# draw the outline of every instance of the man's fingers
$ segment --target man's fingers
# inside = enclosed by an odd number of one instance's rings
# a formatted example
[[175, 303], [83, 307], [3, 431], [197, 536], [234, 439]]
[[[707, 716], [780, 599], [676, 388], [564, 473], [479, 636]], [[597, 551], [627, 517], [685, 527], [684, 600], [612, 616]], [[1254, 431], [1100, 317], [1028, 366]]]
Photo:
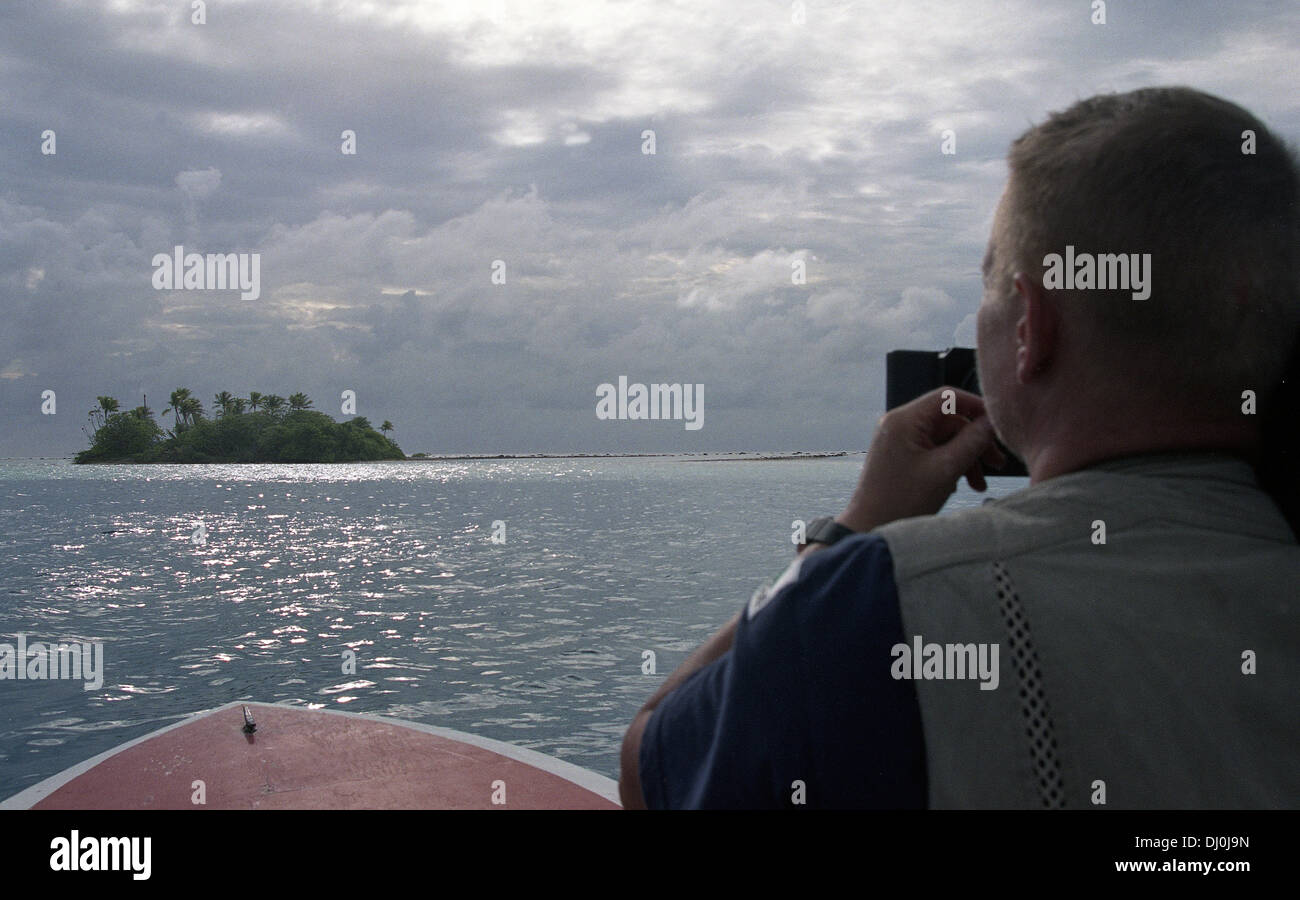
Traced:
[[[986, 453], [993, 440], [993, 429], [987, 417], [982, 416], [965, 425], [949, 440], [934, 451], [942, 459], [946, 469], [954, 479], [973, 468], [978, 470], [978, 459]], [[983, 477], [981, 472], [978, 479], [983, 483]]]
[[939, 446], [945, 444], [967, 426], [971, 421], [966, 417], [954, 414], [942, 415], [926, 424], [927, 434], [934, 446]]
[[937, 422], [946, 417], [956, 416], [972, 420], [985, 414], [985, 406], [983, 398], [978, 395], [954, 387], [941, 387], [918, 398], [911, 403], [921, 405], [927, 420], [931, 422]]

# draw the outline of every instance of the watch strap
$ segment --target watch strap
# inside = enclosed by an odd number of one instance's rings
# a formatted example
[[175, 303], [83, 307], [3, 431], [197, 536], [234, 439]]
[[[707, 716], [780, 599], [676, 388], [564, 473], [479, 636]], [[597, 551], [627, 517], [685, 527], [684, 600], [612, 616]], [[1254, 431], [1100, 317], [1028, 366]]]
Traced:
[[808, 525], [805, 531], [805, 543], [816, 543], [831, 545], [856, 533], [853, 530], [837, 522], [830, 516], [823, 516], [812, 520]]

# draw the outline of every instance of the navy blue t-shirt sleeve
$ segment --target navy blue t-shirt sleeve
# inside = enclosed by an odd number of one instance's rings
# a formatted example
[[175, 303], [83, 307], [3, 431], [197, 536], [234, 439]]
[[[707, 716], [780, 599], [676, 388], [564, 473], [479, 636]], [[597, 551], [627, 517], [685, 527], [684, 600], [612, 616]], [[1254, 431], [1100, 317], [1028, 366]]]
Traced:
[[808, 808], [918, 808], [926, 806], [924, 746], [918, 701], [912, 682], [891, 678], [892, 646], [905, 642], [890, 552], [882, 538], [864, 533], [802, 558], [796, 578], [775, 590], [758, 610], [752, 602], [740, 618], [731, 651], [698, 671], [663, 700], [649, 720], [641, 741], [640, 774], [643, 793], [649, 808], [790, 808], [801, 798]]

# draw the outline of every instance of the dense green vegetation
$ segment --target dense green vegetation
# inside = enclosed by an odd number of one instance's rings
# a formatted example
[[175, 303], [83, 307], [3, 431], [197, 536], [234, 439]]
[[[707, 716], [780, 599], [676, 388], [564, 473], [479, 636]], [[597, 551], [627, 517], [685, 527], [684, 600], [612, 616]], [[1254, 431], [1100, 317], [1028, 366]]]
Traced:
[[[305, 394], [295, 393], [286, 398], [252, 392], [246, 400], [224, 391], [216, 395], [212, 417], [206, 416], [202, 403], [185, 388], [175, 390], [161, 416], [172, 416], [172, 429], [166, 432], [155, 419], [153, 411], [144, 405], [122, 413], [115, 398], [101, 396], [89, 416], [92, 428], [90, 447], [76, 455], [75, 462], [200, 463], [233, 462], [344, 462], [406, 458], [396, 443], [373, 428], [367, 419], [359, 416], [342, 423], [310, 408], [312, 404]], [[389, 432], [394, 427], [386, 420], [380, 429]]]

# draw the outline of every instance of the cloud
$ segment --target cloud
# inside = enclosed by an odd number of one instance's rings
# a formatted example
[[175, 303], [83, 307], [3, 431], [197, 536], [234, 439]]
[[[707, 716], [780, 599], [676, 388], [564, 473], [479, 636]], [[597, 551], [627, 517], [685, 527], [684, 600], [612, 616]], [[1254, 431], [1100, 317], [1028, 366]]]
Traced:
[[185, 225], [185, 239], [191, 246], [192, 251], [199, 240], [198, 231], [198, 210], [199, 202], [213, 195], [219, 187], [221, 180], [221, 172], [214, 167], [201, 170], [189, 170], [178, 173], [174, 180], [183, 197], [182, 209]]
[[[205, 399], [219, 390], [306, 391], [327, 411], [343, 388], [357, 390], [363, 415], [393, 421], [412, 451], [858, 446], [882, 399], [885, 352], [972, 342], [983, 251], [1010, 140], [1051, 111], [1098, 91], [1185, 80], [1250, 106], [1292, 139], [1300, 130], [1300, 102], [1286, 77], [1300, 25], [1295, 5], [1154, 2], [1111, 6], [1108, 25], [1092, 26], [1087, 4], [916, 2], [871, 9], [847, 3], [808, 4], [805, 24], [793, 23], [789, 5], [621, 3], [523, 1], [482, 4], [273, 0], [229, 4], [205, 26], [191, 26], [184, 4], [85, 1], [0, 7], [0, 55], [8, 77], [0, 140], [7, 176], [0, 192], [0, 292], [7, 319], [0, 341], [0, 456], [74, 451], [84, 442], [76, 420], [25, 428], [41, 388], [56, 387], [69, 410], [104, 393], [166, 392], [184, 383]], [[594, 418], [594, 386], [617, 376], [705, 383], [710, 409], [704, 431], [612, 429]], [[259, 252], [263, 294], [250, 303], [229, 292], [153, 291], [149, 259], [179, 242], [203, 252]], [[57, 130], [58, 155], [34, 153], [31, 135]], [[956, 131], [957, 155], [939, 152], [944, 128]], [[342, 131], [356, 131], [357, 154], [340, 153]], [[491, 282], [493, 261], [505, 262], [506, 283]], [[806, 266], [806, 284], [791, 282], [793, 260]], [[642, 153], [644, 130], [655, 131], [656, 153]]]
[[182, 171], [175, 176], [175, 184], [187, 198], [196, 201], [204, 199], [214, 193], [221, 183], [221, 171], [211, 167], [206, 169]]
[[976, 347], [976, 317], [974, 313], [967, 314], [953, 331], [952, 346], [971, 347]]

